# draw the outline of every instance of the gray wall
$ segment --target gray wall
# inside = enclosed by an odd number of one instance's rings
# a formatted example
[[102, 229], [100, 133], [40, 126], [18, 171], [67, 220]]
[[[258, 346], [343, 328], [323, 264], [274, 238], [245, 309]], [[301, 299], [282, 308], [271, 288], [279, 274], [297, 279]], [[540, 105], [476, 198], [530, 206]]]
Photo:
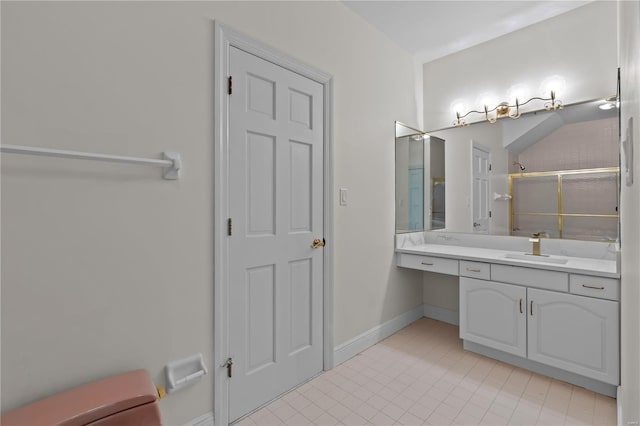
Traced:
[[[338, 2], [1, 2], [2, 99], [2, 142], [155, 158], [167, 149], [181, 152], [184, 163], [183, 177], [177, 181], [162, 181], [159, 170], [70, 160], [2, 155], [2, 411], [7, 410], [79, 384], [131, 369], [146, 368], [160, 384], [165, 363], [201, 351], [212, 372], [213, 324], [213, 19], [218, 20], [335, 76], [335, 195], [339, 186], [349, 187], [349, 206], [335, 208], [335, 284], [335, 345], [340, 344], [422, 303], [421, 276], [394, 267], [393, 246], [394, 216], [394, 120], [417, 123], [413, 58]], [[213, 409], [213, 383], [210, 375], [197, 385], [163, 399], [161, 405], [166, 425], [181, 424]]]

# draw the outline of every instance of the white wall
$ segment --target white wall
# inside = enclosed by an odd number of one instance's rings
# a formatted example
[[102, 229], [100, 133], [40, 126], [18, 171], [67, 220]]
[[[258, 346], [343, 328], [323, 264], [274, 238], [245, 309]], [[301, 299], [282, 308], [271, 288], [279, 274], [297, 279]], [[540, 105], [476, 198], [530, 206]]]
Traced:
[[[620, 1], [618, 5], [619, 9], [619, 48], [621, 75], [621, 127], [622, 141], [629, 137], [629, 119], [633, 119], [633, 131], [634, 151], [633, 155], [634, 173], [634, 184], [626, 187], [624, 171], [622, 175], [621, 198], [621, 238], [622, 253], [621, 263], [622, 269], [621, 290], [621, 372], [622, 396], [622, 419], [618, 419], [618, 424], [625, 425], [637, 424], [640, 419], [640, 331], [640, 313], [639, 308], [640, 302], [640, 226], [640, 150], [640, 2]], [[622, 156], [623, 171], [625, 162], [625, 152]]]
[[[528, 88], [529, 96], [549, 96], [544, 87], [550, 78], [558, 76], [565, 80], [565, 88], [558, 91], [558, 97], [567, 104], [572, 102], [614, 95], [616, 90], [616, 2], [597, 1], [550, 19], [434, 61], [424, 64], [424, 129], [429, 130], [450, 126], [455, 117], [452, 106], [460, 102], [466, 106], [465, 110], [483, 110], [482, 98], [486, 96], [494, 98], [490, 109], [502, 101], [515, 102], [515, 96], [510, 96], [509, 89], [522, 84]], [[482, 115], [471, 115], [467, 122], [482, 120]], [[539, 103], [532, 109], [541, 109]]]
[[[212, 371], [213, 333], [213, 22], [214, 18], [335, 76], [335, 187], [349, 187], [349, 206], [336, 208], [335, 259], [335, 344], [339, 344], [422, 303], [421, 275], [394, 267], [394, 121], [418, 122], [415, 103], [413, 59], [338, 2], [1, 2], [3, 143], [154, 157], [169, 149], [182, 153], [185, 173], [179, 181], [163, 181], [158, 170], [56, 159], [3, 155], [2, 169], [2, 411], [78, 384], [130, 369], [146, 367], [160, 384], [165, 363], [201, 351]], [[165, 398], [161, 405], [166, 424], [180, 424], [213, 409], [211, 376], [195, 386]]]

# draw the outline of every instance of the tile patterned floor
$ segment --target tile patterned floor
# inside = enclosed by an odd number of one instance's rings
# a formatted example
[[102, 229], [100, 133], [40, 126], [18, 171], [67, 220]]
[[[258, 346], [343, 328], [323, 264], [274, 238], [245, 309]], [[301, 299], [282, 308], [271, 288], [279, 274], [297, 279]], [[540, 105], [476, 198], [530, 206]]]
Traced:
[[458, 327], [434, 320], [423, 318], [358, 355], [307, 383], [238, 422], [237, 425], [494, 425], [616, 425], [616, 403], [615, 399], [463, 350], [461, 341], [458, 337]]

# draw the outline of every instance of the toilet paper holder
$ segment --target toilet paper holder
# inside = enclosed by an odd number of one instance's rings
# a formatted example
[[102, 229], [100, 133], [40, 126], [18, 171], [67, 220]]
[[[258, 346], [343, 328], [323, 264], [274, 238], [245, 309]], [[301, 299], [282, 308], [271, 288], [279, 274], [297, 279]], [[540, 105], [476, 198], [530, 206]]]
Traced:
[[166, 374], [167, 392], [171, 393], [177, 390], [181, 389], [198, 381], [208, 372], [201, 353], [179, 360], [173, 361], [165, 366]]

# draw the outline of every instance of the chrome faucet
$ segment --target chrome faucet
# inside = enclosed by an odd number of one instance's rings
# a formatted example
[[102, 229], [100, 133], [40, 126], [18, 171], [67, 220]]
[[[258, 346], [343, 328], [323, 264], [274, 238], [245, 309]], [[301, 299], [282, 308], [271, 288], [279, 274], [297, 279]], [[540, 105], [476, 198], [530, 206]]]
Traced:
[[535, 256], [540, 256], [540, 246], [541, 234], [542, 233], [538, 232], [537, 233], [533, 233], [529, 239], [529, 242], [533, 243], [532, 248], [532, 254]]

